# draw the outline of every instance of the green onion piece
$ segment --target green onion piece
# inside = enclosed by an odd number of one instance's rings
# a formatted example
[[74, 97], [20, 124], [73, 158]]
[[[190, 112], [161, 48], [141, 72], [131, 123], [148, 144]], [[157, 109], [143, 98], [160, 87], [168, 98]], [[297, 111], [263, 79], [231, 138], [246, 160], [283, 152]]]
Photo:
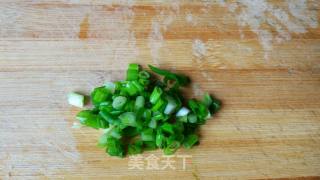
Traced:
[[100, 108], [103, 107], [107, 107], [111, 105], [112, 104], [111, 101], [106, 101], [101, 103], [100, 102], [99, 108], [99, 110], [102, 110]]
[[188, 115], [184, 115], [186, 116], [181, 116], [177, 117], [177, 120], [182, 122], [187, 123], [188, 121]]
[[98, 147], [102, 147], [103, 148], [107, 146], [107, 140], [109, 136], [107, 133], [103, 133], [105, 134], [101, 135], [98, 141]]
[[180, 147], [181, 143], [173, 138], [171, 137], [167, 139], [167, 146], [164, 150], [164, 154], [166, 155], [170, 155], [176, 152], [176, 150]]
[[194, 113], [190, 113], [188, 116], [188, 122], [191, 123], [196, 123], [197, 121], [197, 117]]
[[80, 108], [83, 108], [85, 99], [84, 95], [79, 94], [74, 92], [72, 92], [68, 94], [68, 100], [69, 104]]
[[139, 78], [142, 79], [149, 79], [150, 78], [150, 74], [146, 71], [140, 71], [139, 74]]
[[207, 115], [208, 117], [209, 112], [208, 108], [202, 103], [200, 101], [198, 104], [198, 113], [197, 114], [200, 119], [206, 119]]
[[99, 128], [105, 129], [109, 127], [109, 123], [99, 114], [97, 117], [98, 122], [99, 124]]
[[153, 113], [153, 115], [152, 119], [155, 119], [157, 121], [161, 120], [165, 121], [170, 117], [168, 116], [167, 116], [160, 112], [157, 111]]
[[126, 112], [122, 114], [118, 117], [121, 121], [121, 122], [123, 125], [135, 127], [137, 125], [136, 120], [136, 116], [134, 112]]
[[143, 142], [144, 146], [144, 150], [148, 151], [149, 150], [153, 150], [157, 149], [157, 147], [155, 141], [145, 141]]
[[207, 93], [205, 93], [203, 97], [203, 100], [202, 101], [205, 106], [208, 107], [212, 104], [213, 101], [211, 96]]
[[110, 132], [110, 136], [115, 137], [113, 138], [120, 139], [122, 137], [121, 132], [119, 129], [115, 128], [113, 128]]
[[204, 124], [206, 119], [209, 117], [209, 113], [210, 113], [207, 107], [204, 103], [196, 101], [197, 100], [190, 100], [189, 99], [188, 104], [193, 113], [195, 113], [197, 116], [199, 121], [197, 122], [200, 124]]
[[86, 126], [87, 126], [97, 129], [100, 127], [99, 123], [97, 119], [97, 115], [92, 112], [93, 111], [88, 110], [85, 110], [81, 111], [77, 114], [76, 119], [80, 121], [80, 123]]
[[104, 119], [110, 124], [115, 125], [113, 124], [117, 124], [120, 122], [118, 121], [110, 114], [107, 112], [101, 111], [100, 110], [99, 115]]
[[154, 105], [151, 110], [154, 112], [158, 111], [163, 108], [164, 108], [165, 104], [166, 106], [166, 101], [161, 98], [158, 99], [158, 100]]
[[151, 80], [145, 79], [139, 79], [138, 81], [141, 85], [145, 86], [149, 85], [150, 81]]
[[196, 100], [192, 99], [188, 101], [188, 105], [191, 110], [195, 113], [196, 113], [197, 115], [199, 106]]
[[182, 143], [184, 139], [184, 134], [183, 136], [182, 132], [178, 133], [174, 133], [176, 134], [172, 135], [174, 139]]
[[189, 149], [198, 142], [198, 136], [195, 134], [191, 134], [187, 136], [184, 140], [183, 144], [185, 148]]
[[210, 112], [209, 110], [208, 113], [206, 117], [204, 118], [207, 119], [208, 119], [212, 117], [211, 113]]
[[156, 136], [156, 143], [157, 147], [162, 148], [164, 148], [166, 142], [166, 138], [165, 137], [161, 132], [162, 131], [159, 131]]
[[124, 155], [124, 149], [122, 144], [120, 140], [113, 137], [108, 137], [107, 142], [107, 152], [110, 156], [114, 156], [123, 157]]
[[101, 103], [108, 100], [111, 96], [111, 95], [110, 91], [103, 86], [101, 87], [95, 88], [91, 94], [91, 98], [94, 105], [98, 106]]
[[127, 72], [127, 81], [137, 80], [138, 79], [139, 71], [139, 65], [137, 64], [129, 64], [129, 66]]
[[109, 90], [112, 94], [114, 93], [116, 88], [116, 84], [112, 82], [106, 82], [104, 85], [105, 88]]
[[127, 93], [131, 96], [133, 96], [137, 94], [138, 92], [138, 90], [136, 86], [131, 82], [131, 81], [127, 83], [125, 87]]
[[144, 120], [143, 115], [145, 110], [146, 109], [142, 108], [138, 110], [136, 110], [135, 114], [136, 112], [136, 124], [137, 122], [136, 130], [140, 133], [143, 128], [144, 128], [143, 126]]
[[125, 80], [129, 81], [136, 80], [138, 79], [138, 75], [139, 71], [135, 70], [128, 69], [127, 72], [127, 79]]
[[123, 96], [118, 96], [113, 100], [112, 105], [112, 106], [114, 109], [121, 110], [123, 108], [127, 101], [127, 98]]
[[141, 139], [144, 141], [154, 141], [155, 138], [153, 137], [155, 136], [154, 133], [153, 129], [149, 128], [145, 129], [144, 129], [141, 134]]
[[121, 110], [113, 110], [109, 112], [111, 113], [110, 114], [113, 116], [117, 116], [121, 114], [122, 113], [124, 112]]
[[131, 100], [127, 102], [125, 107], [124, 108], [125, 111], [128, 111], [133, 112], [135, 109], [135, 101]]
[[144, 118], [146, 122], [150, 121], [152, 117], [152, 113], [150, 109], [146, 109], [143, 115]]
[[140, 68], [138, 64], [134, 63], [130, 63], [128, 66], [128, 69], [133, 70], [139, 70]]
[[136, 86], [134, 87], [138, 90], [136, 91], [143, 92], [144, 91], [144, 87], [137, 81], [133, 81], [131, 82], [133, 86]]
[[124, 128], [123, 128], [121, 132], [121, 135], [127, 137], [133, 137], [140, 134], [140, 129], [139, 131], [136, 127], [132, 127], [128, 126]]
[[113, 110], [112, 103], [113, 102], [102, 102], [104, 103], [100, 103], [99, 110], [100, 111], [107, 112], [108, 113]]
[[217, 99], [214, 98], [212, 104], [212, 108], [211, 109], [213, 113], [215, 113], [220, 110], [221, 106], [221, 101]]
[[163, 92], [161, 88], [157, 87], [155, 87], [150, 97], [150, 102], [153, 104], [155, 104], [160, 98]]
[[153, 129], [155, 129], [157, 126], [157, 120], [153, 118], [152, 118], [149, 123], [148, 126], [149, 127]]
[[131, 155], [138, 154], [142, 153], [143, 143], [141, 140], [139, 140], [133, 143], [128, 145], [128, 154]]
[[182, 107], [176, 114], [177, 117], [180, 117], [188, 115], [188, 113], [191, 111], [185, 107]]
[[166, 96], [166, 99], [168, 103], [167, 104], [165, 108], [164, 113], [168, 115], [173, 113], [175, 110], [177, 106], [177, 101], [176, 103], [175, 99], [170, 96]]
[[145, 104], [145, 98], [142, 96], [138, 96], [136, 97], [135, 106], [136, 111], [137, 110], [143, 108]]
[[176, 74], [169, 71], [157, 68], [151, 65], [149, 65], [149, 68], [154, 72], [165, 77], [167, 79], [171, 80], [175, 80], [179, 85], [184, 86], [188, 85], [190, 82], [190, 81], [189, 77], [185, 76], [186, 75]]
[[184, 123], [180, 121], [176, 121], [174, 124], [174, 131], [177, 133], [184, 133], [185, 127], [185, 123]]
[[170, 134], [174, 134], [175, 133], [174, 130], [174, 126], [173, 125], [168, 123], [164, 123], [161, 127], [161, 129], [165, 132], [166, 132]]

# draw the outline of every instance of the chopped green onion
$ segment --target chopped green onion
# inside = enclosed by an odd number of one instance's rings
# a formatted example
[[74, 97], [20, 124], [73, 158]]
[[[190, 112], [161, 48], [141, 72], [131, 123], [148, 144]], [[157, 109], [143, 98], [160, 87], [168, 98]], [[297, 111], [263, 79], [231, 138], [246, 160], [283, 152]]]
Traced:
[[164, 123], [161, 127], [161, 129], [165, 132], [166, 132], [170, 134], [174, 134], [175, 133], [174, 130], [174, 126], [173, 125], [168, 123]]
[[165, 121], [170, 117], [165, 115], [164, 114], [157, 111], [153, 113], [153, 115], [152, 119], [155, 119], [157, 121], [161, 120]]
[[186, 116], [178, 116], [177, 119], [178, 120], [182, 122], [186, 122], [184, 123], [188, 122], [188, 115], [184, 115]]
[[127, 72], [127, 81], [137, 80], [138, 79], [139, 71], [139, 65], [137, 64], [129, 64], [129, 66]]
[[100, 128], [105, 129], [109, 127], [109, 123], [99, 114], [97, 117], [97, 118], [99, 125]]
[[165, 77], [167, 79], [171, 80], [175, 80], [179, 85], [184, 86], [188, 85], [190, 82], [190, 81], [189, 77], [182, 75], [173, 73], [169, 71], [157, 68], [153, 66], [149, 65], [149, 68], [154, 72]]
[[180, 147], [181, 143], [173, 138], [168, 138], [167, 141], [167, 146], [164, 150], [164, 154], [166, 155], [170, 155], [172, 154]]
[[209, 107], [212, 103], [213, 101], [211, 96], [207, 93], [205, 93], [203, 97], [203, 100], [202, 101], [205, 106], [206, 104], [206, 107]]
[[122, 144], [120, 140], [112, 137], [108, 137], [107, 142], [107, 151], [110, 156], [114, 156], [123, 157], [124, 155], [124, 149]]
[[126, 112], [122, 114], [119, 117], [119, 118], [121, 121], [121, 123], [127, 126], [130, 126], [135, 127], [137, 125], [136, 121], [136, 117], [135, 113], [131, 112]]
[[107, 145], [107, 141], [109, 136], [106, 132], [105, 134], [101, 135], [98, 141], [98, 147], [106, 147]]
[[100, 111], [99, 114], [102, 118], [106, 120], [109, 124], [116, 124], [118, 122], [120, 121], [118, 121], [114, 118], [111, 116], [112, 115], [108, 113], [103, 111]]
[[176, 114], [177, 117], [180, 117], [188, 115], [188, 113], [191, 111], [185, 107], [182, 107]]
[[153, 104], [155, 104], [160, 98], [163, 92], [161, 88], [157, 87], [155, 87], [150, 97], [150, 102]]
[[76, 117], [76, 119], [78, 119], [82, 125], [88, 126], [93, 128], [98, 129], [100, 127], [97, 119], [97, 115], [92, 112], [93, 111], [88, 110], [84, 110], [80, 112], [79, 112]]
[[168, 115], [173, 113], [177, 106], [177, 104], [175, 100], [173, 100], [175, 99], [169, 96], [167, 96], [166, 99], [168, 103], [167, 104], [165, 108], [164, 113]]
[[142, 153], [143, 143], [143, 142], [139, 140], [133, 143], [128, 145], [128, 153], [129, 155], [133, 155]]
[[114, 109], [121, 110], [123, 108], [127, 101], [127, 98], [123, 96], [118, 96], [113, 100], [112, 105], [112, 106]]
[[149, 123], [148, 126], [153, 129], [155, 129], [157, 127], [157, 123], [156, 119], [152, 118]]
[[111, 136], [117, 139], [120, 139], [122, 137], [121, 133], [119, 129], [115, 129], [115, 128], [111, 130], [110, 135]]
[[159, 98], [157, 102], [156, 102], [152, 108], [153, 113], [154, 112], [158, 111], [166, 105], [166, 101], [161, 98]]
[[149, 79], [150, 78], [150, 74], [146, 71], [140, 71], [139, 74], [139, 78], [142, 79]]
[[213, 113], [215, 113], [220, 110], [221, 106], [221, 101], [217, 99], [213, 99], [212, 105], [212, 109], [211, 107]]
[[154, 135], [155, 137], [153, 129], [149, 128], [148, 128], [144, 130], [143, 130], [141, 134], [141, 139], [144, 141], [154, 141]]
[[189, 149], [198, 142], [198, 136], [196, 134], [192, 134], [190, 135], [189, 135], [185, 138], [183, 143], [184, 147]]
[[143, 84], [142, 86], [138, 81], [132, 81], [132, 85], [136, 87], [134, 88], [136, 88], [138, 92], [143, 92], [144, 90]]
[[191, 123], [196, 123], [197, 121], [197, 117], [194, 113], [190, 113], [188, 116], [188, 122]]
[[138, 96], [136, 97], [135, 106], [136, 111], [137, 110], [143, 108], [145, 104], [145, 98], [142, 96]]
[[111, 96], [111, 95], [110, 91], [103, 86], [101, 87], [95, 88], [91, 94], [91, 98], [94, 105], [98, 106], [101, 103], [108, 100]]
[[69, 104], [80, 108], [83, 108], [84, 104], [85, 98], [83, 95], [73, 92], [72, 92], [68, 94], [68, 100]]
[[138, 64], [132, 63], [128, 65], [128, 69], [133, 70], [137, 70], [138, 72], [140, 68]]
[[146, 109], [143, 115], [145, 119], [146, 122], [150, 121], [152, 117], [152, 113], [151, 110], [147, 109]]
[[116, 88], [116, 84], [112, 82], [106, 82], [104, 85], [106, 89], [107, 89], [113, 94], [114, 93]]
[[149, 150], [153, 150], [157, 149], [157, 147], [155, 141], [145, 141], [143, 142], [144, 146], [144, 150], [148, 151]]
[[166, 139], [164, 135], [160, 132], [158, 132], [156, 136], [156, 143], [157, 147], [162, 148], [165, 146]]
[[128, 82], [125, 87], [127, 93], [131, 96], [133, 96], [137, 94], [138, 93], [138, 89], [137, 88], [132, 82]]
[[[199, 142], [198, 129], [202, 123], [203, 124], [215, 113], [221, 108], [221, 102], [211, 96], [207, 93], [204, 94], [202, 102], [194, 99], [188, 100], [184, 98], [180, 86], [186, 86], [191, 80], [186, 76], [178, 74], [148, 65], [154, 73], [163, 76], [161, 81], [145, 70], [141, 70], [139, 65], [133, 63], [128, 65], [126, 80], [113, 82], [106, 82], [103, 86], [95, 88], [91, 94], [91, 100], [94, 106], [91, 110], [84, 110], [78, 113], [76, 117], [80, 122], [83, 125], [97, 129], [102, 129], [103, 133], [98, 140], [98, 146], [106, 149], [106, 152], [111, 156], [123, 157], [126, 155], [132, 155], [142, 153], [143, 151], [161, 148], [166, 155], [170, 155], [176, 152], [182, 145], [186, 148], [190, 148]], [[84, 103], [84, 96], [76, 93], [69, 93], [68, 98], [69, 104], [79, 107], [83, 107]]]

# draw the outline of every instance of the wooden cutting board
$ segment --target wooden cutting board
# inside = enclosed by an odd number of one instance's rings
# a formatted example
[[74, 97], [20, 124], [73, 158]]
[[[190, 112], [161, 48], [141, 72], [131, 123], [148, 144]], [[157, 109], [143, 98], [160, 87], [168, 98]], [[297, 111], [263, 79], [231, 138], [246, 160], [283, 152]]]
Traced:
[[[1, 0], [0, 5], [0, 179], [193, 179], [238, 178], [242, 179], [293, 178], [320, 179], [320, 53], [319, 2], [310, 0], [282, 1], [273, 0], [247, 1], [240, 0], [196, 1], [97, 0], [71, 0], [48, 1], [18, 0]], [[101, 132], [85, 128], [71, 128], [77, 126], [75, 115], [80, 109], [74, 108], [67, 104], [66, 93], [76, 91], [88, 94], [92, 88], [105, 82], [123, 79], [128, 62], [140, 63], [144, 68], [148, 64], [152, 64], [181, 73], [189, 75], [193, 81], [193, 85], [185, 90], [188, 97], [201, 97], [202, 92], [210, 92], [223, 101], [223, 109], [205, 125], [201, 127], [201, 144], [190, 150], [181, 149], [172, 157], [162, 157], [162, 151], [144, 152], [141, 157], [121, 159], [110, 157], [103, 150], [96, 147], [97, 140]], [[183, 164], [183, 156], [187, 160]]]

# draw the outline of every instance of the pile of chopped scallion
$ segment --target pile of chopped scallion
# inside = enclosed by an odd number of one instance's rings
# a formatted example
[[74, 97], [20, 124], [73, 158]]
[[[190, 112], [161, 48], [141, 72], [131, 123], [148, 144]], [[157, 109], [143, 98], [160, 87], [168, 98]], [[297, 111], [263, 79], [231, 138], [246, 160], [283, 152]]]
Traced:
[[[206, 93], [201, 101], [193, 99], [189, 100], [184, 99], [180, 90], [180, 86], [186, 86], [190, 83], [190, 79], [186, 76], [174, 73], [149, 65], [151, 71], [163, 77], [161, 81], [147, 71], [141, 69], [138, 64], [129, 64], [126, 80], [114, 82], [107, 82], [103, 86], [95, 88], [91, 94], [91, 98], [94, 108], [89, 110], [84, 110], [78, 113], [76, 117], [80, 122], [83, 125], [97, 129], [103, 129], [104, 133], [99, 139], [98, 146], [106, 149], [108, 155], [123, 157], [127, 154], [131, 155], [141, 153], [145, 150], [151, 150], [159, 148], [163, 149], [164, 154], [168, 155], [173, 154], [176, 150], [182, 146], [188, 149], [199, 143], [199, 138], [197, 132], [197, 128], [206, 122], [206, 120], [219, 110], [221, 106], [221, 102]], [[78, 107], [84, 107], [84, 96], [75, 92], [68, 94], [68, 100], [70, 104]]]

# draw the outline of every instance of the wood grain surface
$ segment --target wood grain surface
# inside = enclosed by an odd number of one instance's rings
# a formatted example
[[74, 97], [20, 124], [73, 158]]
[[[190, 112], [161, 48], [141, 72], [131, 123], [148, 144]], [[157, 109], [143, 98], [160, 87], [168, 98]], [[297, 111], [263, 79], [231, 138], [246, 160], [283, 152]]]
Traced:
[[[238, 0], [199, 1], [193, 0], [188, 1], [106, 0], [59, 0], [55, 1], [29, 0], [0, 0], [0, 179], [216, 179], [262, 179], [277, 178], [320, 179], [320, 55], [319, 0], [266, 0], [252, 1]], [[144, 68], [148, 63], [190, 75], [194, 84], [185, 90], [188, 97], [200, 97], [203, 92], [210, 92], [223, 101], [224, 105], [221, 111], [205, 125], [201, 127], [201, 144], [190, 150], [181, 149], [175, 154], [192, 156], [186, 161], [186, 169], [182, 168], [181, 158], [173, 157], [175, 169], [147, 169], [147, 157], [155, 156], [163, 160], [162, 151], [150, 151], [143, 154], [144, 169], [130, 169], [129, 164], [132, 159], [127, 158], [121, 159], [110, 157], [95, 145], [101, 132], [83, 127], [78, 129], [72, 128], [78, 109], [67, 104], [66, 94], [72, 90], [88, 94], [90, 90], [106, 81], [123, 79], [128, 62], [140, 63]]]

